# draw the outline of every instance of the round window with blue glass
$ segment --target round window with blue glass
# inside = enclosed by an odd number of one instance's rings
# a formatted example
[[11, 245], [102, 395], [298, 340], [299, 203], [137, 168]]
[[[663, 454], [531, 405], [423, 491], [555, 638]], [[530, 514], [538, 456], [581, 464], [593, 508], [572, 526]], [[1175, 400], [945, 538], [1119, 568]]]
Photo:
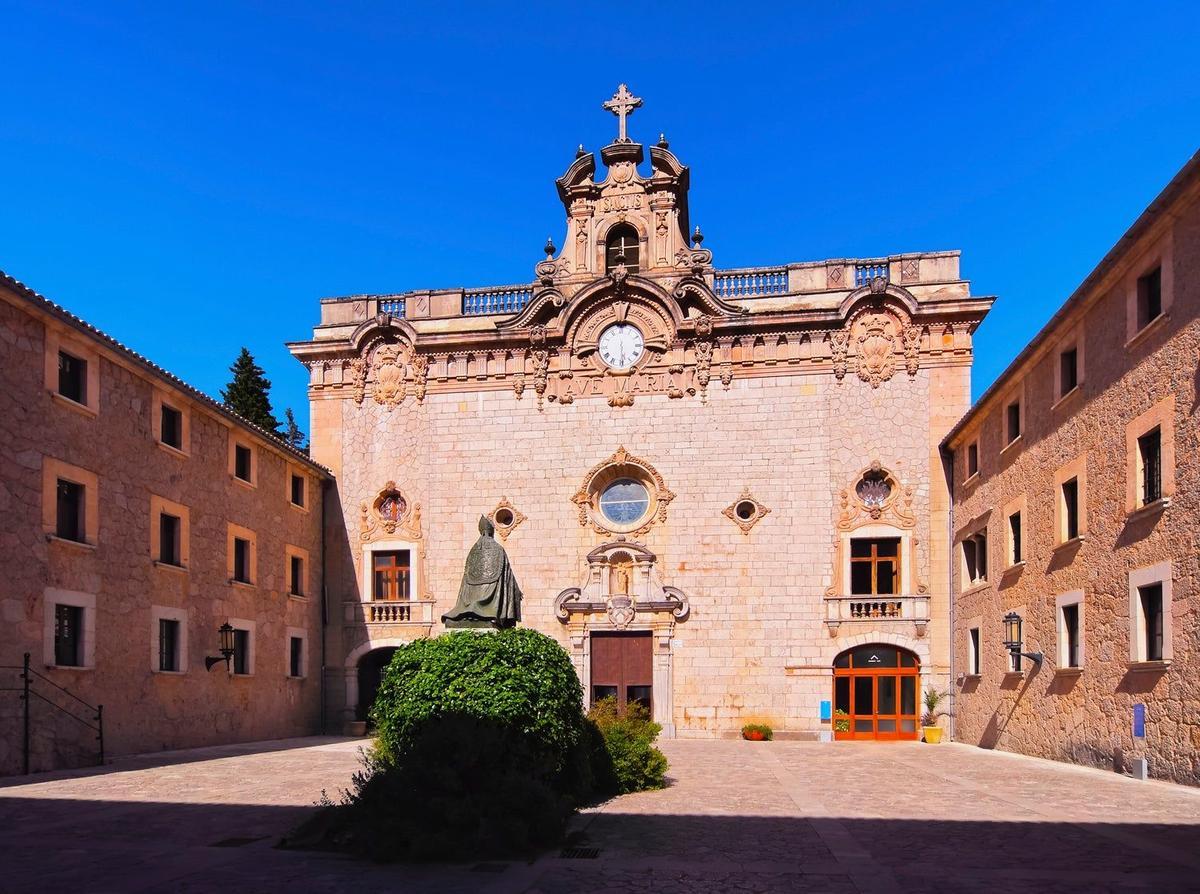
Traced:
[[641, 519], [649, 509], [650, 501], [649, 493], [643, 484], [633, 479], [623, 478], [612, 482], [601, 493], [598, 501], [600, 510], [604, 517], [614, 525], [623, 526], [629, 525]]

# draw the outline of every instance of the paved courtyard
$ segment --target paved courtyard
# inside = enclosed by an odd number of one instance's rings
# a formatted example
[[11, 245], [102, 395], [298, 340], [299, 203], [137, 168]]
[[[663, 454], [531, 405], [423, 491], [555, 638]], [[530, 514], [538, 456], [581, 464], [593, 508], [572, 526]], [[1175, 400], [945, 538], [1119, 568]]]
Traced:
[[1141, 783], [1109, 774], [954, 745], [770, 743], [671, 741], [662, 744], [672, 763], [668, 790], [622, 797], [578, 817], [572, 844], [597, 850], [595, 857], [569, 858], [554, 852], [529, 863], [470, 863], [454, 866], [375, 866], [334, 855], [277, 850], [278, 838], [307, 814], [324, 789], [334, 796], [356, 768], [360, 740], [313, 738], [122, 759], [107, 768], [0, 782], [0, 892], [296, 892], [375, 891], [503, 892], [892, 891], [1067, 892], [1200, 890], [1200, 791], [1155, 782]]

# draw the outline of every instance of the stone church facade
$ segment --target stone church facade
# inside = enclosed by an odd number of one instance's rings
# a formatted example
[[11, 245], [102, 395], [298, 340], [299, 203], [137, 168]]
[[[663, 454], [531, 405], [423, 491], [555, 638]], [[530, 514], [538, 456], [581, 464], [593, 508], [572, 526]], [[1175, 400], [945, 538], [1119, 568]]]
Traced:
[[443, 289], [325, 299], [311, 338], [288, 346], [310, 371], [312, 455], [337, 481], [324, 532], [329, 625], [325, 633], [327, 718], [360, 724], [390, 649], [443, 630], [439, 617], [454, 605], [463, 564], [481, 514], [492, 518], [525, 593], [522, 623], [554, 637], [571, 653], [589, 701], [606, 695], [647, 703], [669, 736], [731, 736], [753, 719], [801, 737], [916, 738], [919, 692], [949, 683], [950, 505], [938, 444], [968, 407], [973, 334], [992, 300], [971, 295], [954, 251], [721, 270], [688, 213], [689, 172], [663, 140], [647, 148], [628, 137], [626, 118], [641, 102], [622, 87], [606, 107], [619, 116], [618, 138], [595, 154], [581, 150], [556, 183], [567, 216], [564, 245], [548, 244], [529, 284], [481, 289]]

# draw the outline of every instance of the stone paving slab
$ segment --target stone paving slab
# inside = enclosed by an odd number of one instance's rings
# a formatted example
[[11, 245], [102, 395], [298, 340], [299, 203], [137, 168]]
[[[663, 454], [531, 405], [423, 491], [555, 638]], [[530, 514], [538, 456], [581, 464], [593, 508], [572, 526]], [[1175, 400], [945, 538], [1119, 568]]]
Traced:
[[562, 892], [997, 892], [1200, 891], [1200, 790], [1129, 779], [1097, 771], [956, 745], [710, 741], [664, 741], [672, 784], [663, 791], [629, 795], [581, 813], [573, 827], [580, 843], [599, 850], [596, 859], [564, 859], [557, 852], [529, 862], [381, 867], [332, 854], [280, 851], [273, 844], [308, 814], [323, 789], [335, 798], [357, 768], [362, 740], [311, 738], [123, 758], [104, 768], [4, 780], [0, 785], [0, 892], [195, 892], [339, 892], [414, 891], [558, 894]]

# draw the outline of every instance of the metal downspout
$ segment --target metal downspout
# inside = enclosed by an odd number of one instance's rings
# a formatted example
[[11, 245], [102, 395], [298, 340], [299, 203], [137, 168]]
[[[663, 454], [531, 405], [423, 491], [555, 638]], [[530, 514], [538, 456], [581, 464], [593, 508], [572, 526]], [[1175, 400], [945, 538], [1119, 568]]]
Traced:
[[331, 482], [327, 480], [323, 480], [321, 490], [321, 534], [320, 539], [321, 591], [321, 646], [320, 691], [320, 734], [327, 733], [326, 698], [327, 676], [326, 663], [326, 637], [328, 621], [327, 613], [326, 550], [327, 531], [326, 524], [327, 491]]
[[954, 542], [955, 520], [954, 485], [954, 452], [942, 449], [943, 465], [947, 480], [948, 498], [949, 502], [947, 539], [948, 545], [948, 569], [949, 637], [949, 682], [948, 691], [950, 704], [949, 713], [949, 736], [952, 741], [956, 740], [957, 679], [955, 672], [955, 660], [956, 600], [954, 594]]

